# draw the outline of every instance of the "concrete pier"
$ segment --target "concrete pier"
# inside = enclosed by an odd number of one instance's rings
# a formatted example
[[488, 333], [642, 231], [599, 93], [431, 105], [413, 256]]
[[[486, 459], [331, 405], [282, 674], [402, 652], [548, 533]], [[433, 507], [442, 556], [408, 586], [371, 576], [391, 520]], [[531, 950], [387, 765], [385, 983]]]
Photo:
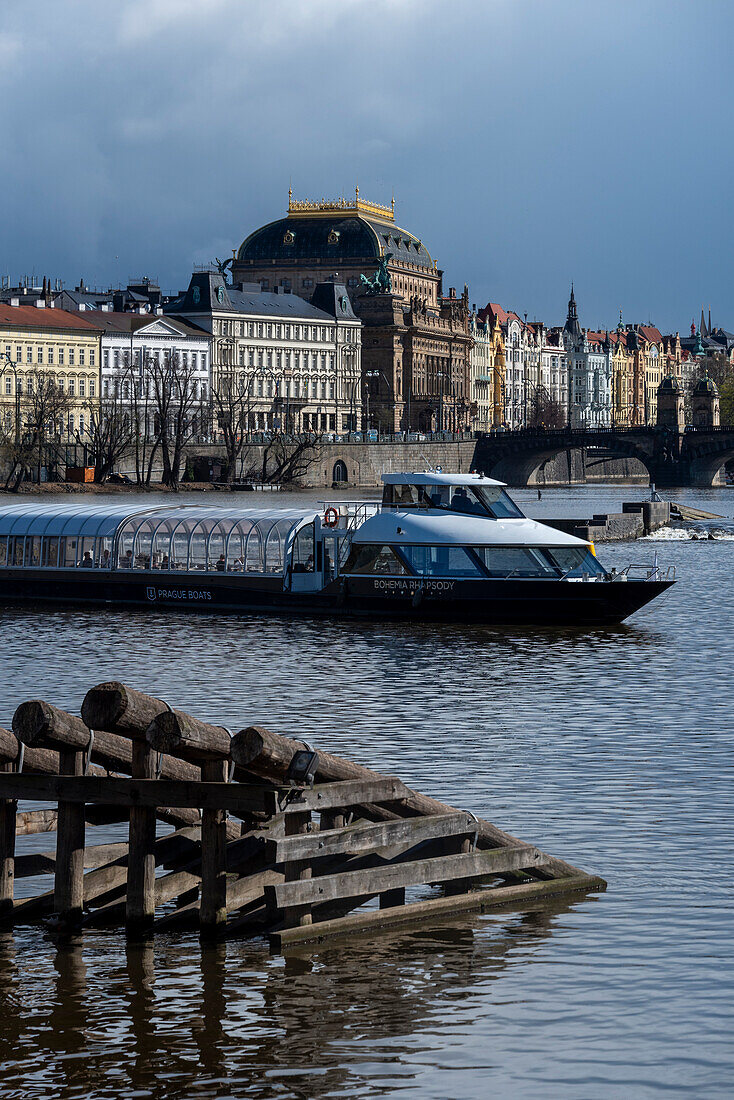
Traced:
[[621, 513], [595, 514], [589, 519], [550, 519], [543, 517], [542, 523], [591, 542], [637, 539], [670, 524], [670, 502], [650, 501], [639, 502], [623, 503]]

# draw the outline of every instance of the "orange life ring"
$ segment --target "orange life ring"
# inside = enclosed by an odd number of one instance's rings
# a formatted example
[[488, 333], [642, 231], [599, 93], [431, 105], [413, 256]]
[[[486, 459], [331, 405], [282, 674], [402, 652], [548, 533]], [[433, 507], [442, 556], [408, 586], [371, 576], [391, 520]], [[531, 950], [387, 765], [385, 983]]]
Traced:
[[324, 516], [324, 526], [331, 528], [337, 527], [339, 522], [339, 515], [336, 508], [330, 506], [326, 510]]

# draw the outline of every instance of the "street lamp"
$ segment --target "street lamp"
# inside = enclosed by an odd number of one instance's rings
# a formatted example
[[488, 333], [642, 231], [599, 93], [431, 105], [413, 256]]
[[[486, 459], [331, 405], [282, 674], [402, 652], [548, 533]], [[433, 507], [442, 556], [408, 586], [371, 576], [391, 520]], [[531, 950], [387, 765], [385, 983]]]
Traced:
[[358, 380], [352, 378], [355, 356], [359, 346], [352, 342], [337, 346], [338, 358], [338, 368], [336, 382], [336, 402], [335, 411], [336, 431], [339, 432], [339, 387], [343, 374], [343, 361], [346, 356], [347, 363], [347, 373], [350, 377], [344, 380], [344, 387], [347, 394], [351, 391], [350, 416], [350, 425], [354, 419], [354, 393]]
[[443, 380], [446, 376], [445, 372], [441, 371], [437, 371], [435, 377], [440, 380], [439, 391], [439, 417], [438, 428], [439, 432], [443, 432], [443, 407], [444, 385]]
[[[366, 371], [364, 377], [368, 379], [378, 378], [382, 377], [386, 383], [388, 398], [392, 405], [394, 414], [395, 402], [394, 397], [390, 398], [391, 385], [386, 375], [380, 370]], [[370, 405], [371, 385], [368, 383], [367, 392], [367, 410], [368, 428], [371, 428], [370, 411]]]

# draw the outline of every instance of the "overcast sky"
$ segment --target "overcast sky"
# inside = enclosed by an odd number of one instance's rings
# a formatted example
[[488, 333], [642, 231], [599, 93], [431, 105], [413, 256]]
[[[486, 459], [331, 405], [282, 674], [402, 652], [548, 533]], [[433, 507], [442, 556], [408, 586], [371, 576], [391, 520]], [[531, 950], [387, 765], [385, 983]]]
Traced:
[[445, 274], [445, 287], [469, 285], [472, 303], [494, 302], [552, 323], [564, 319], [569, 283], [575, 281], [581, 324], [614, 326], [621, 307], [625, 320], [652, 320], [665, 331], [685, 331], [710, 303], [714, 322], [734, 330], [732, 292], [732, 140], [734, 5], [727, 0], [333, 0], [41, 0], [0, 4], [0, 70], [3, 209], [0, 272], [15, 278], [31, 273], [107, 286], [144, 273], [158, 277], [166, 291], [186, 286], [193, 265], [229, 254], [253, 228], [285, 214], [289, 183], [300, 199], [351, 195], [357, 182], [363, 197], [387, 204], [395, 191], [397, 222], [423, 239]]

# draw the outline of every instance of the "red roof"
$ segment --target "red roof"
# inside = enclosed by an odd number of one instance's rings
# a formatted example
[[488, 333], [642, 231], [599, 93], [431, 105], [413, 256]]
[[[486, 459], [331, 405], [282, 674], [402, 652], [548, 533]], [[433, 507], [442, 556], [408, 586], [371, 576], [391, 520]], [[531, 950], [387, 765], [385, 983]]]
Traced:
[[13, 306], [6, 303], [0, 303], [0, 325], [31, 329], [64, 329], [77, 331], [84, 335], [91, 335], [100, 332], [97, 328], [82, 317], [80, 313], [52, 308], [39, 308], [35, 306]]
[[499, 320], [501, 324], [506, 323], [508, 315], [506, 311], [497, 303], [490, 303], [483, 309], [478, 311], [478, 315], [481, 320], [486, 321], [489, 317], [490, 321]]
[[658, 329], [654, 326], [648, 325], [640, 325], [638, 330], [645, 338], [649, 343], [660, 343], [662, 340], [662, 335]]

